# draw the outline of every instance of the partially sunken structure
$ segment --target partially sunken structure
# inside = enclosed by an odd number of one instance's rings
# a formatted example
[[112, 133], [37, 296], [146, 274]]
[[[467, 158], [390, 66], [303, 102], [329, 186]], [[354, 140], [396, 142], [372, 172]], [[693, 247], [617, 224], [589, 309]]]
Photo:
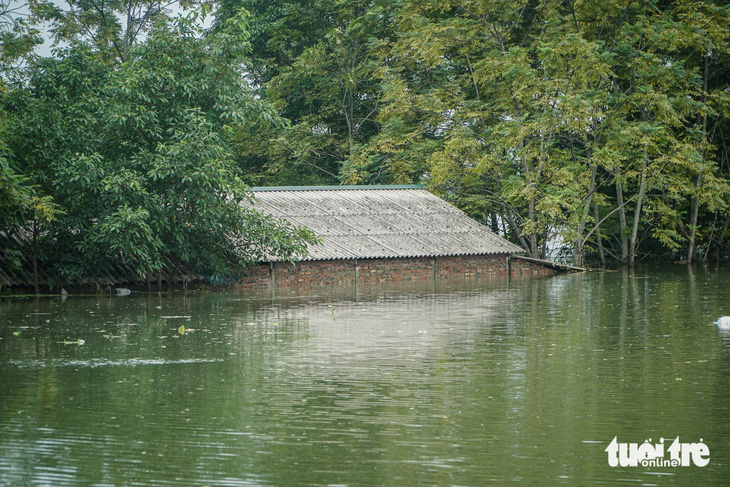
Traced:
[[553, 271], [539, 264], [509, 257], [524, 252], [521, 248], [494, 234], [485, 226], [468, 217], [465, 213], [417, 185], [400, 186], [358, 186], [254, 188], [258, 210], [297, 225], [306, 226], [322, 239], [322, 245], [310, 246], [308, 258], [295, 263], [272, 260], [258, 265], [238, 284], [245, 288], [284, 287], [420, 280], [464, 277], [469, 278], [524, 273], [545, 273]]

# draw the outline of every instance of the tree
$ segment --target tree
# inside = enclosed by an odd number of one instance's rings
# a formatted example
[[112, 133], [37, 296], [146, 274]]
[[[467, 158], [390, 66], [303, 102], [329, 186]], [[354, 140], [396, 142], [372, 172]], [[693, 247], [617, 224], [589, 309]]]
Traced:
[[[691, 151], [696, 161], [690, 175], [694, 180], [694, 187], [689, 192], [691, 199], [689, 218], [686, 226], [687, 242], [687, 261], [690, 263], [697, 258], [698, 239], [701, 235], [700, 208], [703, 204], [715, 218], [728, 207], [726, 178], [720, 177], [720, 166], [716, 147], [723, 143], [712, 144], [712, 140], [727, 115], [727, 107], [729, 102], [727, 73], [730, 50], [730, 35], [726, 27], [730, 19], [730, 10], [727, 6], [710, 2], [684, 1], [678, 3], [671, 17], [681, 25], [681, 29], [669, 45], [668, 53], [675, 62], [682, 63], [686, 70], [695, 72], [698, 79], [697, 88], [693, 97], [695, 102], [685, 135], [692, 146]], [[709, 250], [712, 236], [706, 235], [709, 239], [706, 244]]]
[[203, 2], [196, 0], [65, 0], [61, 2], [45, 2], [40, 4], [34, 0], [32, 7], [39, 19], [50, 23], [51, 27], [50, 31], [56, 43], [81, 42], [93, 48], [108, 60], [123, 63], [130, 60], [134, 46], [145, 40], [158, 23], [168, 23], [173, 12], [188, 9]]
[[13, 134], [13, 151], [20, 165], [65, 211], [41, 237], [49, 249], [52, 244], [54, 253], [43, 256], [65, 280], [73, 280], [92, 273], [119, 258], [148, 276], [160, 269], [166, 257], [178, 267], [186, 265], [206, 275], [217, 276], [240, 272], [241, 267], [270, 255], [292, 259], [303, 255], [314, 237], [307, 229], [290, 227], [245, 207], [252, 198], [234, 166], [229, 140], [235, 126], [260, 120], [276, 123], [276, 116], [265, 104], [255, 99], [245, 85], [239, 67], [246, 43], [245, 17], [233, 17], [215, 34], [203, 32], [191, 17], [157, 23], [144, 42], [129, 50], [130, 60], [115, 66], [91, 46], [75, 43], [55, 59], [42, 59], [27, 68], [28, 84], [16, 86], [5, 107], [19, 122]]
[[[397, 181], [423, 179], [449, 199], [520, 243], [532, 256], [545, 257], [548, 245], [563, 240], [581, 266], [586, 250], [612, 251], [625, 263], [634, 265], [642, 247], [673, 252], [696, 248], [701, 205], [716, 215], [726, 209], [727, 177], [712, 158], [710, 135], [724, 123], [727, 84], [717, 83], [726, 69], [726, 30], [729, 8], [716, 4], [700, 5], [695, 2], [536, 2], [516, 0], [494, 3], [465, 0], [398, 1], [395, 39], [384, 52], [383, 88], [378, 116], [379, 130], [360, 151], [358, 175], [389, 174]], [[714, 73], [715, 92], [708, 93], [710, 73]]]
[[[496, 5], [479, 2], [444, 2], [404, 2], [398, 22], [403, 29], [389, 56], [398, 60], [387, 72], [386, 106], [381, 109], [382, 130], [370, 149], [390, 161], [417, 158], [422, 146], [428, 148], [426, 176], [444, 195], [457, 202], [465, 200], [484, 217], [508, 223], [510, 233], [535, 257], [545, 256], [547, 242], [555, 232], [569, 236], [585, 225], [595, 190], [596, 159], [594, 146], [601, 138], [588, 135], [606, 101], [601, 86], [609, 84], [610, 73], [599, 45], [576, 34], [560, 5], [548, 4], [541, 12], [525, 2], [504, 2]], [[393, 127], [401, 133], [393, 144]], [[408, 140], [415, 140], [416, 152], [409, 145]]]
[[[33, 18], [30, 2], [19, 2], [15, 0], [0, 0], [0, 69], [4, 76], [15, 63], [29, 55], [36, 46], [42, 42], [39, 31], [33, 27]], [[37, 0], [33, 0], [32, 4], [39, 6], [46, 4]]]
[[391, 15], [386, 2], [354, 0], [333, 3], [328, 1], [298, 2], [285, 0], [276, 2], [247, 1], [225, 1], [217, 17], [221, 20], [243, 8], [252, 14], [252, 58], [248, 65], [251, 82], [257, 87], [258, 93], [272, 103], [290, 124], [284, 128], [261, 127], [270, 135], [264, 142], [247, 132], [239, 134], [238, 142], [241, 164], [251, 171], [261, 171], [268, 182], [288, 183], [333, 184], [342, 181], [359, 150], [379, 129], [376, 119], [380, 103], [379, 59], [377, 55], [381, 45], [391, 34], [393, 28]]

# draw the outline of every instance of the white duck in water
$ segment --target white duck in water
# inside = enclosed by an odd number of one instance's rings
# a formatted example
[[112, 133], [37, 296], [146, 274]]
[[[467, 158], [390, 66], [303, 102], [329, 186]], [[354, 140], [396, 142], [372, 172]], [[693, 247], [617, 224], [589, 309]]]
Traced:
[[719, 329], [725, 331], [730, 331], [730, 316], [723, 316], [718, 319], [715, 323], [718, 328]]

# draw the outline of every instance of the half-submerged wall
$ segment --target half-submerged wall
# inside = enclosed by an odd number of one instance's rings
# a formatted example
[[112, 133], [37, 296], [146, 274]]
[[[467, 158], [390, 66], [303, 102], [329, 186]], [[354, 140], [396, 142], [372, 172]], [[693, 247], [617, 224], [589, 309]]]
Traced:
[[277, 262], [261, 264], [251, 269], [248, 275], [238, 282], [238, 286], [245, 289], [268, 288], [273, 286], [279, 288], [325, 286], [330, 285], [351, 285], [355, 283], [387, 283], [436, 279], [473, 278], [522, 274], [553, 274], [554, 270], [538, 264], [521, 260], [513, 260], [506, 254], [490, 254], [484, 255], [441, 256], [437, 257], [350, 259], [302, 261], [297, 263]]

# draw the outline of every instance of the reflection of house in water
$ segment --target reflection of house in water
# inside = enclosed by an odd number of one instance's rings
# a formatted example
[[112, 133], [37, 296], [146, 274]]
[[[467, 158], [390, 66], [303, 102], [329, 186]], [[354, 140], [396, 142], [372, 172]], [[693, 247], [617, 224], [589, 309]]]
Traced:
[[286, 287], [377, 282], [394, 282], [465, 277], [469, 278], [524, 273], [545, 273], [553, 271], [537, 263], [514, 259], [515, 255], [524, 252], [521, 248], [496, 235], [485, 226], [470, 218], [466, 214], [417, 185], [402, 186], [358, 186], [254, 188], [257, 209], [294, 224], [306, 226], [322, 239], [322, 245], [310, 246], [308, 258], [295, 264], [273, 260], [259, 265], [239, 284], [245, 288]]
[[[505, 276], [487, 280], [444, 279], [436, 281], [416, 281], [404, 284], [367, 284], [359, 286], [323, 287], [301, 290], [287, 289], [275, 297], [246, 298], [246, 302], [255, 308], [253, 315], [244, 318], [250, 322], [231, 320], [235, 346], [247, 351], [256, 340], [291, 345], [286, 351], [286, 366], [297, 375], [301, 369], [316, 370], [319, 378], [350, 380], [369, 376], [382, 378], [393, 374], [416, 380], [426, 363], [438, 360], [453, 360], [453, 354], [473, 347], [475, 343], [492, 343], [497, 347], [511, 336], [519, 335], [522, 328], [537, 320], [525, 320], [531, 311], [524, 306], [512, 307], [510, 303], [546, 302], [545, 293], [560, 283], [554, 280], [510, 279]], [[494, 356], [503, 358], [509, 353], [511, 363], [523, 364], [524, 347], [495, 351]]]

